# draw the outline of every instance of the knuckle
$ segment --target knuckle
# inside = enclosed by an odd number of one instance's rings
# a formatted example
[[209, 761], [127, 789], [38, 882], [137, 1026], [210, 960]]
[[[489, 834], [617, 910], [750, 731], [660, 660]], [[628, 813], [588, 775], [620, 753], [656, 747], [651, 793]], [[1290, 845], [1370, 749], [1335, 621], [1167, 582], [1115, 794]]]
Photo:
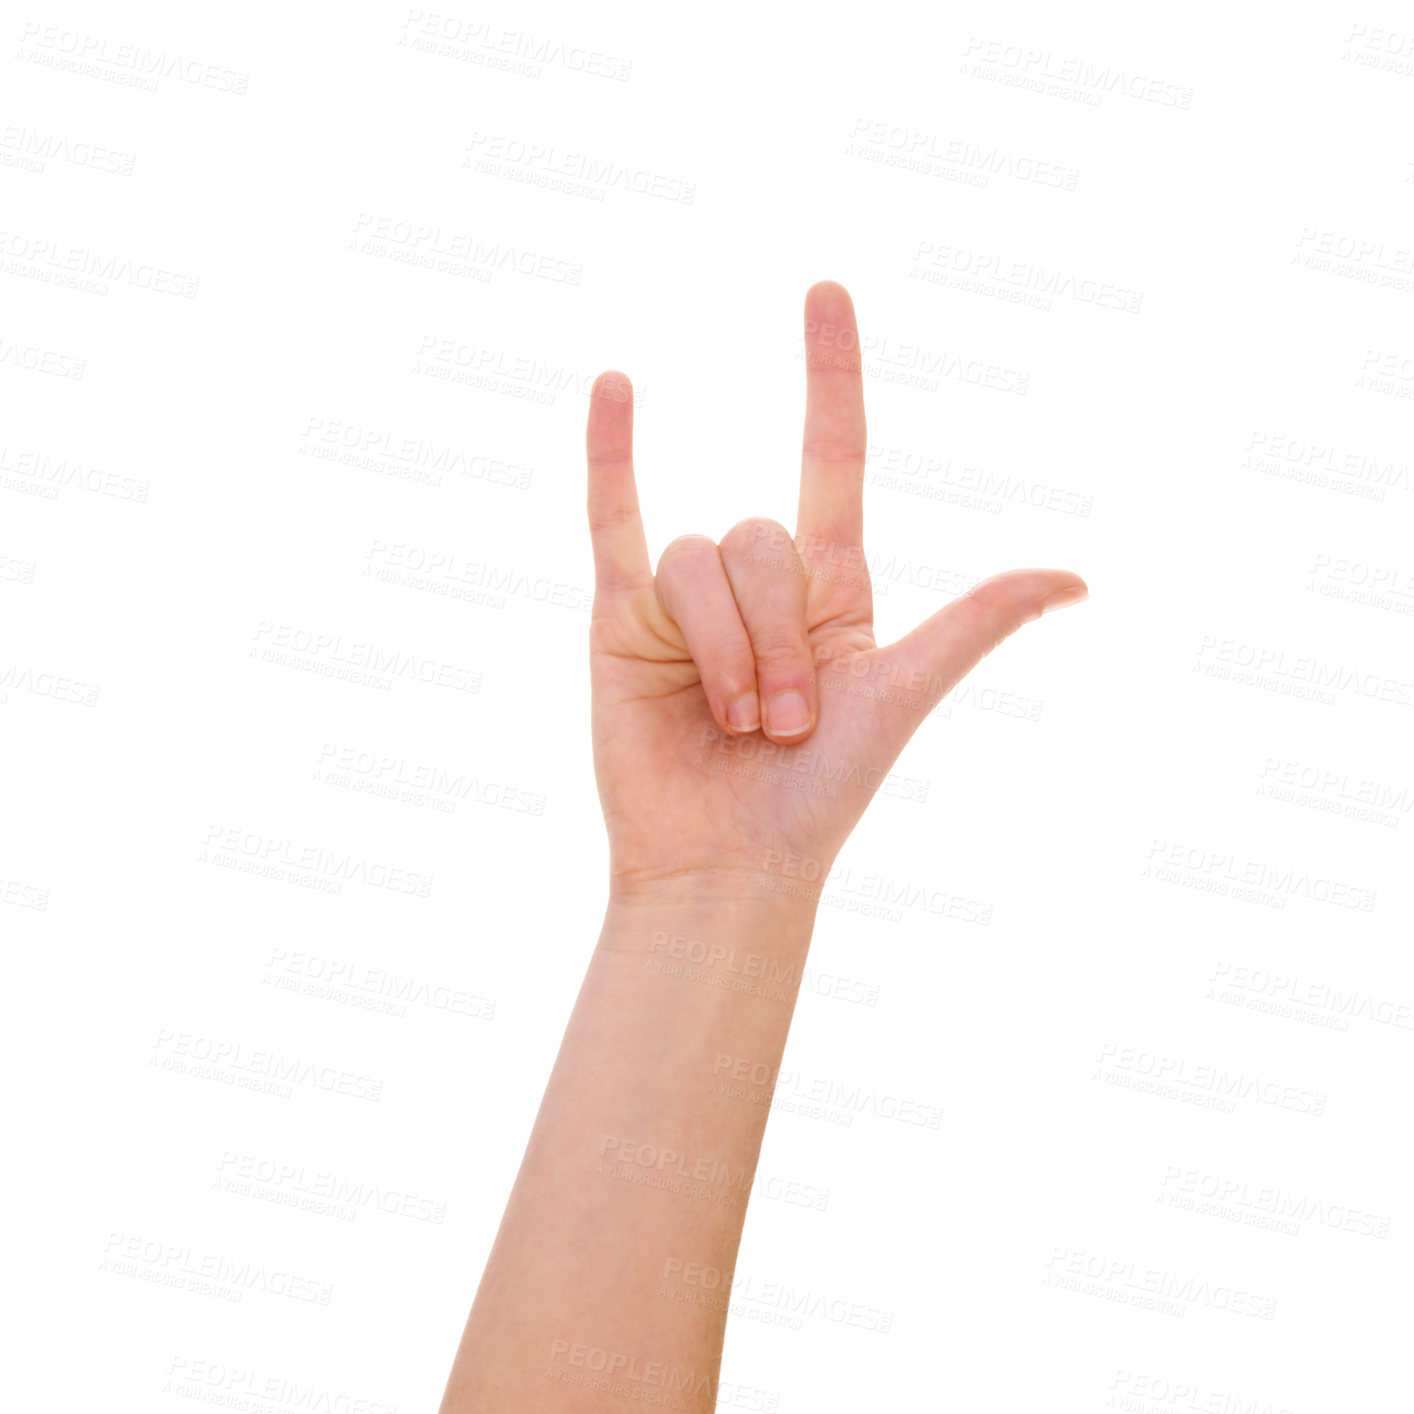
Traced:
[[708, 536], [696, 534], [686, 534], [676, 538], [663, 549], [659, 561], [659, 574], [668, 569], [688, 567], [708, 559], [717, 557], [717, 546]]
[[730, 622], [717, 615], [713, 621], [702, 623], [692, 655], [705, 676], [710, 676], [718, 681], [742, 679], [748, 688], [754, 676], [754, 656], [751, 644], [744, 628], [739, 621]]
[[615, 531], [639, 519], [639, 513], [633, 506], [596, 506], [589, 509], [588, 520], [591, 534]]
[[739, 624], [733, 625], [719, 624], [711, 642], [703, 651], [718, 671], [747, 679], [748, 685], [754, 671], [754, 652], [745, 631]]
[[794, 552], [794, 542], [789, 532], [780, 523], [765, 517], [749, 517], [740, 521], [729, 530], [721, 543], [723, 553], [743, 558], [772, 553]]
[[710, 692], [725, 701], [729, 701], [756, 688], [756, 677], [749, 659], [745, 664], [738, 662], [720, 662], [714, 667], [704, 668], [699, 662], [699, 668], [703, 670], [704, 681], [710, 684]]
[[752, 649], [757, 662], [766, 668], [778, 672], [789, 670], [803, 670], [808, 673], [813, 672], [813, 661], [808, 648], [801, 636], [782, 630], [767, 630], [752, 634]]

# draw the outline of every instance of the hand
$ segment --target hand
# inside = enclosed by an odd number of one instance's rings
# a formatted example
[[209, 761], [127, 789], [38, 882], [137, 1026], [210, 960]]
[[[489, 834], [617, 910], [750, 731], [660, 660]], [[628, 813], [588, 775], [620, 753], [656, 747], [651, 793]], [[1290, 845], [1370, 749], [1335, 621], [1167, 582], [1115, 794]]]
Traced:
[[799, 855], [826, 871], [891, 766], [928, 711], [995, 646], [1041, 613], [1088, 597], [1083, 580], [1062, 570], [1014, 570], [982, 581], [890, 647], [875, 646], [870, 582], [862, 544], [862, 494], [867, 444], [859, 341], [852, 301], [842, 285], [822, 281], [807, 292], [805, 304], [806, 413], [796, 534], [764, 518], [742, 520], [720, 542], [690, 535], [671, 542], [652, 571], [639, 512], [632, 460], [632, 389], [624, 374], [604, 373], [592, 389], [587, 431], [588, 507], [597, 581], [590, 632], [594, 760], [610, 844], [613, 899], [657, 898], [712, 885], [750, 891], [773, 852]]

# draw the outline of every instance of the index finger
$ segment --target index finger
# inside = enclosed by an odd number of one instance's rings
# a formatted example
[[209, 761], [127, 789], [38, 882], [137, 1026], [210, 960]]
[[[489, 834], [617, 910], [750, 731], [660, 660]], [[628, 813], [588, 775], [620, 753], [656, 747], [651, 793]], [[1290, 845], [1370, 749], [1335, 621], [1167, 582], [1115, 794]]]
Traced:
[[632, 457], [633, 411], [632, 384], [624, 374], [614, 371], [599, 374], [591, 390], [586, 435], [588, 470], [588, 518], [593, 549], [597, 589], [604, 591], [632, 589], [651, 582], [653, 577], [640, 515]]
[[823, 281], [809, 287], [805, 301], [806, 406], [797, 535], [836, 546], [863, 548], [863, 484], [867, 447], [862, 381], [862, 356], [854, 308], [847, 290], [835, 281]]

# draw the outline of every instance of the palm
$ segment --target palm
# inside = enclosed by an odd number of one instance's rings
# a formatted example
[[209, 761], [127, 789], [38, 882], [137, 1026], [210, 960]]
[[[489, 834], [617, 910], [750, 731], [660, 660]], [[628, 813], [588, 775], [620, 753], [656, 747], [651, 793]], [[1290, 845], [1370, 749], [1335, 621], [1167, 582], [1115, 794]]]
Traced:
[[[869, 792], [830, 783], [829, 767], [847, 762], [887, 768], [887, 728], [871, 699], [822, 690], [819, 725], [803, 745], [776, 747], [760, 734], [734, 739], [714, 721], [696, 664], [648, 587], [595, 622], [591, 634], [596, 766], [611, 837], [627, 871], [655, 879], [725, 868], [759, 869], [770, 851], [830, 859], [867, 803]], [[868, 629], [824, 626], [808, 633], [812, 648], [831, 653], [831, 661], [845, 667], [873, 642]]]
[[[813, 728], [795, 745], [763, 728], [747, 732], [728, 730], [717, 687], [720, 634], [707, 632], [700, 603], [668, 562], [679, 541], [665, 551], [656, 580], [648, 564], [631, 464], [632, 405], [617, 374], [596, 382], [589, 423], [590, 508], [598, 582], [590, 636], [595, 760], [617, 888], [632, 888], [731, 870], [753, 879], [784, 856], [798, 856], [823, 874], [926, 711], [991, 648], [1058, 594], [1076, 590], [1076, 577], [1060, 570], [1017, 571], [987, 580], [888, 649], [874, 646], [871, 590], [861, 544], [865, 425], [853, 308], [841, 286], [814, 285], [806, 300], [807, 404], [798, 526], [793, 538], [781, 528], [757, 563], [791, 562], [796, 627], [816, 704]], [[739, 575], [736, 584], [745, 619], [754, 612]], [[729, 564], [753, 563], [726, 556], [739, 525], [720, 547]], [[781, 594], [779, 578], [757, 592]], [[757, 643], [780, 636], [773, 630], [752, 635]], [[763, 522], [745, 522], [760, 542]]]

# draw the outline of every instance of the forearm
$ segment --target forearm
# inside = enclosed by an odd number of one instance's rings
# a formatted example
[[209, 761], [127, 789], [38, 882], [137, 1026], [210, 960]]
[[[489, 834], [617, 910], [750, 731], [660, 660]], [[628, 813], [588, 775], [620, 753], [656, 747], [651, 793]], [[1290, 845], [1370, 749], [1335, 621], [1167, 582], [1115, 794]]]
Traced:
[[712, 1411], [726, 1318], [725, 1303], [676, 1300], [671, 1262], [731, 1271], [814, 920], [814, 902], [751, 890], [749, 884], [669, 901], [612, 903], [573, 1012], [460, 1346], [442, 1407], [443, 1414], [621, 1410], [639, 1403], [591, 1382], [675, 1395], [687, 1411]]

